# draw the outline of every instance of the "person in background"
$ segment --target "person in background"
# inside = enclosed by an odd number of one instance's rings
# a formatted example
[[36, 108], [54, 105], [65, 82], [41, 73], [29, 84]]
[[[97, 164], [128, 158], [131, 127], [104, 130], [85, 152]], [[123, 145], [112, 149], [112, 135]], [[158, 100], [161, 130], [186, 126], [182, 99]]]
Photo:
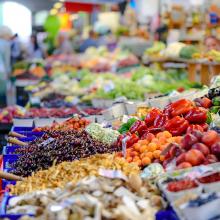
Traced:
[[0, 107], [2, 107], [6, 106], [7, 82], [9, 75], [11, 71], [11, 44], [10, 39], [11, 41], [12, 34], [11, 30], [7, 27], [5, 26], [1, 26], [0, 29]]
[[12, 66], [17, 62], [21, 60], [22, 60], [22, 54], [21, 45], [18, 34], [14, 34], [11, 39], [11, 64]]
[[83, 41], [79, 48], [79, 51], [83, 53], [84, 52], [90, 47], [98, 47], [99, 45], [99, 43], [97, 39], [96, 40], [96, 35], [94, 31], [92, 29], [89, 33], [89, 37]]
[[39, 45], [38, 42], [37, 37], [36, 35], [32, 35], [30, 38], [30, 42], [28, 47], [27, 54], [28, 55], [27, 58], [30, 59], [41, 59], [43, 58], [43, 54], [42, 50]]
[[68, 54], [72, 54], [73, 53], [73, 49], [72, 44], [67, 34], [65, 33], [61, 33], [58, 35], [57, 44], [57, 48], [54, 52], [54, 55]]
[[206, 48], [206, 52], [207, 51], [215, 50], [220, 51], [220, 41], [214, 36], [210, 36], [206, 37], [204, 43]]

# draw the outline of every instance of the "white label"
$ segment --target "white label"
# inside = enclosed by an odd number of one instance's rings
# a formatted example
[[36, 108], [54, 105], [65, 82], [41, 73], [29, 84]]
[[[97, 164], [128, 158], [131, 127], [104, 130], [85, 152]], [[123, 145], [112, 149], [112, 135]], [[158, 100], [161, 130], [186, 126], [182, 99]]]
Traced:
[[128, 136], [123, 139], [122, 140], [122, 153], [124, 158], [126, 158], [126, 150], [127, 140], [131, 137]]
[[127, 180], [127, 177], [119, 170], [109, 170], [100, 168], [99, 171], [99, 175], [105, 177], [113, 179], [117, 178], [120, 179]]

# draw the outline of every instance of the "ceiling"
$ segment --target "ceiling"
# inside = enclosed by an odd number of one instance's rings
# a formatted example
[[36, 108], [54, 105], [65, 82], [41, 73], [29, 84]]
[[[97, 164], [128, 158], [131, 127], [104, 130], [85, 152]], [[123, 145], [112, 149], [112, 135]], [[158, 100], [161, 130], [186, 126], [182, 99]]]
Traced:
[[[3, 2], [12, 1], [14, 1], [22, 4], [27, 7], [33, 12], [35, 12], [43, 10], [50, 10], [53, 6], [54, 2], [56, 2], [59, 0], [3, 0]], [[83, 3], [81, 2], [90, 3], [117, 3], [124, 0], [67, 0], [73, 2], [78, 2]]]

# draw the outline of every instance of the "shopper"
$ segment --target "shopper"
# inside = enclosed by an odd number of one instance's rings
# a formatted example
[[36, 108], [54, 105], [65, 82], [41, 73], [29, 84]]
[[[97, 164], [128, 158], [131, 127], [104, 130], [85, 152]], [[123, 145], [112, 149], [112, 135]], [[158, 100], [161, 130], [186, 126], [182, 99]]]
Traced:
[[81, 45], [80, 46], [79, 51], [83, 53], [84, 52], [90, 47], [98, 47], [99, 45], [99, 43], [97, 39], [96, 40], [96, 35], [94, 31], [91, 30], [89, 33], [89, 37], [83, 41]]
[[22, 54], [21, 45], [18, 34], [14, 34], [11, 39], [11, 64], [12, 66], [17, 62], [21, 60], [22, 60]]
[[55, 55], [67, 54], [71, 54], [73, 53], [73, 49], [72, 44], [67, 34], [68, 33], [61, 33], [58, 35], [57, 44], [57, 48], [54, 52]]
[[36, 35], [32, 35], [30, 38], [30, 41], [27, 52], [28, 54], [28, 59], [42, 59], [43, 57], [43, 52], [38, 43], [37, 37]]
[[10, 64], [11, 56], [11, 45], [10, 41], [12, 36], [12, 32], [11, 31], [8, 27], [4, 26], [1, 26], [0, 29], [0, 107], [4, 107], [6, 104], [6, 96], [7, 86], [7, 82], [11, 68]]
[[209, 36], [205, 38], [205, 42], [204, 43], [207, 51], [215, 50], [220, 51], [220, 43], [218, 39], [214, 36]]

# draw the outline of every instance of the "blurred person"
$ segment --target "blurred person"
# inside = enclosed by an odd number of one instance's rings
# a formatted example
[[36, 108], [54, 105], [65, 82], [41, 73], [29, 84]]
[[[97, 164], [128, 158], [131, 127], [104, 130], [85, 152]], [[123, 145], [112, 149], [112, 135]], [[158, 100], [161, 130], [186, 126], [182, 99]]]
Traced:
[[85, 52], [87, 48], [88, 49], [90, 47], [98, 47], [99, 45], [99, 43], [97, 39], [96, 40], [96, 35], [94, 31], [92, 29], [89, 33], [89, 37], [82, 42], [79, 48], [80, 53], [81, 52]]
[[38, 43], [37, 36], [35, 35], [33, 35], [30, 37], [30, 41], [27, 52], [28, 58], [29, 59], [42, 59], [43, 57], [43, 52]]
[[206, 52], [207, 51], [215, 50], [220, 51], [220, 41], [214, 36], [210, 36], [206, 37], [204, 43], [206, 48]]
[[66, 54], [71, 54], [73, 53], [73, 49], [72, 44], [67, 34], [65, 33], [61, 33], [58, 35], [57, 42], [57, 49], [55, 49], [54, 53], [55, 55]]
[[17, 62], [21, 60], [22, 60], [22, 55], [21, 44], [19, 39], [18, 34], [14, 34], [11, 39], [11, 64], [12, 66]]
[[2, 107], [6, 105], [6, 100], [7, 82], [8, 78], [11, 71], [11, 44], [10, 39], [11, 41], [12, 34], [11, 30], [7, 27], [5, 26], [1, 26], [0, 29], [0, 106]]

